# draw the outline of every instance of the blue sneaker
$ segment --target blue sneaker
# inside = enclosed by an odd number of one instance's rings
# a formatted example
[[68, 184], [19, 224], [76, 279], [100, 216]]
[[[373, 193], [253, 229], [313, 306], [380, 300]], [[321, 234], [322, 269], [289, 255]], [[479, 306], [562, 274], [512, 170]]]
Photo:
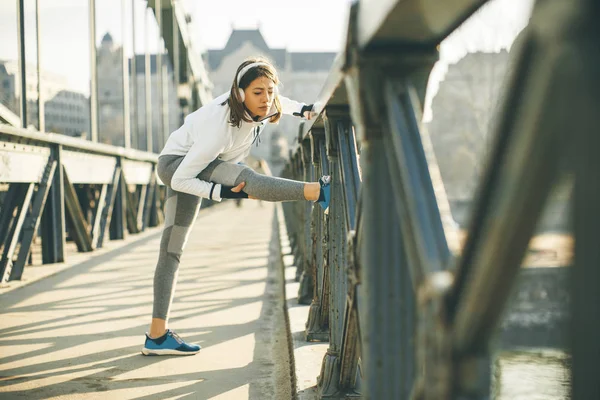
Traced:
[[316, 202], [322, 207], [327, 215], [330, 201], [330, 196], [331, 196], [330, 192], [331, 186], [330, 187], [331, 180], [331, 176], [325, 175], [318, 180], [321, 186], [320, 197]]
[[187, 344], [175, 333], [169, 329], [163, 336], [155, 339], [150, 338], [146, 332], [146, 339], [144, 347], [142, 350], [142, 354], [147, 355], [192, 355], [198, 353], [202, 347], [195, 344]]

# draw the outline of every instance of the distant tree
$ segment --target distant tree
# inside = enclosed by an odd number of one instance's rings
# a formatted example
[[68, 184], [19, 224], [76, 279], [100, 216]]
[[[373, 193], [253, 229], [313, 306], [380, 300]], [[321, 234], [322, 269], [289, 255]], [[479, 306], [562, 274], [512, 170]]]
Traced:
[[482, 166], [491, 141], [490, 132], [490, 123], [496, 110], [509, 59], [507, 50], [496, 53], [470, 53], [456, 63], [449, 65], [445, 79], [440, 83], [439, 90], [432, 102], [433, 118], [428, 127], [449, 198], [467, 199], [471, 197], [481, 174]]

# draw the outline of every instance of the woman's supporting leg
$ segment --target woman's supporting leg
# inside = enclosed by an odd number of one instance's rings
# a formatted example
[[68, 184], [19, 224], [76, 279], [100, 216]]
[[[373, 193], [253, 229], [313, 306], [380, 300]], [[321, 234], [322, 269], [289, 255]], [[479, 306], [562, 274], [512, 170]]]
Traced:
[[[288, 201], [307, 200], [306, 191], [307, 185], [312, 185], [310, 183], [263, 175], [258, 173], [246, 166], [218, 160], [213, 160], [198, 176], [199, 179], [216, 183], [228, 186], [236, 186], [245, 181], [244, 192], [251, 196], [261, 200], [274, 202], [283, 201]], [[314, 187], [308, 186], [308, 193], [312, 193], [315, 188], [318, 194], [318, 183], [311, 183]]]
[[154, 277], [154, 289], [153, 320], [150, 331], [150, 336], [155, 337], [164, 333], [169, 312], [173, 297], [176, 284], [181, 256], [199, 210], [201, 201], [200, 197], [174, 191], [168, 186], [165, 207], [165, 218], [157, 265]]

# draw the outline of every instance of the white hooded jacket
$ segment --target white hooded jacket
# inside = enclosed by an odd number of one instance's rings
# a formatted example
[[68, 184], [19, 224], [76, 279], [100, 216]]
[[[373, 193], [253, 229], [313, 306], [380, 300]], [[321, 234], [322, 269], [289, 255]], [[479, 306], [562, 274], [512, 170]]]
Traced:
[[[212, 184], [195, 177], [217, 158], [224, 161], [236, 163], [241, 161], [249, 154], [254, 138], [253, 132], [256, 127], [261, 127], [267, 123], [268, 119], [258, 122], [242, 122], [239, 128], [232, 126], [229, 122], [230, 108], [228, 104], [222, 104], [229, 98], [229, 93], [225, 93], [203, 106], [186, 117], [183, 125], [169, 136], [160, 155], [180, 155], [184, 158], [172, 177], [171, 186], [173, 190], [205, 198], [209, 197]], [[294, 101], [282, 96], [278, 96], [284, 114], [300, 113], [305, 104]], [[221, 185], [215, 185], [212, 196], [213, 200], [220, 201]], [[269, 114], [274, 112], [274, 104]]]

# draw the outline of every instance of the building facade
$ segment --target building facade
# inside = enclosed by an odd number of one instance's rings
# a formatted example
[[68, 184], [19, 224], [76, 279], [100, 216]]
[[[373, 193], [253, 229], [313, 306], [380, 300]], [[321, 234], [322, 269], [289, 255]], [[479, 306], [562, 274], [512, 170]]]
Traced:
[[[188, 19], [180, 2], [161, 2], [162, 18], [157, 18], [157, 3], [144, 0], [88, 2], [5, 2], [2, 9], [3, 32], [0, 59], [0, 131], [7, 127], [67, 135], [95, 142], [133, 148], [144, 151], [159, 152], [170, 132], [181, 123], [183, 111], [187, 108], [197, 108], [210, 100], [210, 82], [192, 42], [184, 39], [189, 37]], [[178, 65], [177, 74], [173, 73], [172, 64]]]
[[[27, 125], [31, 128], [39, 129], [39, 103], [38, 88], [42, 91], [44, 102], [44, 115], [46, 131], [51, 132], [86, 138], [90, 129], [89, 106], [89, 95], [74, 90], [70, 90], [66, 78], [57, 74], [42, 70], [40, 71], [42, 78], [42, 85], [38, 85], [38, 79], [37, 68], [33, 65], [27, 65], [26, 70]], [[19, 69], [18, 62], [14, 60], [0, 62], [0, 93], [1, 103], [7, 107], [18, 121], [21, 94], [20, 85], [15, 84], [18, 80], [18, 73]]]
[[[154, 152], [160, 152], [164, 139], [157, 134], [162, 131], [162, 124], [166, 124], [167, 132], [171, 132], [179, 127], [182, 121], [174, 79], [173, 69], [167, 57], [162, 57], [167, 79], [159, 82], [159, 75], [157, 67], [157, 54], [149, 54], [149, 65], [146, 65], [146, 56], [138, 53], [135, 57], [135, 75], [132, 71], [134, 63], [131, 58], [127, 61], [129, 78], [130, 120], [136, 120], [136, 126], [131, 126], [133, 148], [147, 149], [149, 134], [152, 138], [152, 147]], [[116, 45], [108, 31], [104, 36], [97, 52], [99, 128], [99, 142], [120, 146], [124, 146], [124, 100], [122, 62], [122, 47]], [[160, 110], [159, 90], [168, 109], [166, 113], [153, 112], [148, 119], [146, 112], [146, 72], [150, 77], [150, 108], [154, 110]], [[137, 110], [137, 118], [134, 118], [134, 110]], [[133, 130], [137, 130], [137, 134], [133, 134]]]

